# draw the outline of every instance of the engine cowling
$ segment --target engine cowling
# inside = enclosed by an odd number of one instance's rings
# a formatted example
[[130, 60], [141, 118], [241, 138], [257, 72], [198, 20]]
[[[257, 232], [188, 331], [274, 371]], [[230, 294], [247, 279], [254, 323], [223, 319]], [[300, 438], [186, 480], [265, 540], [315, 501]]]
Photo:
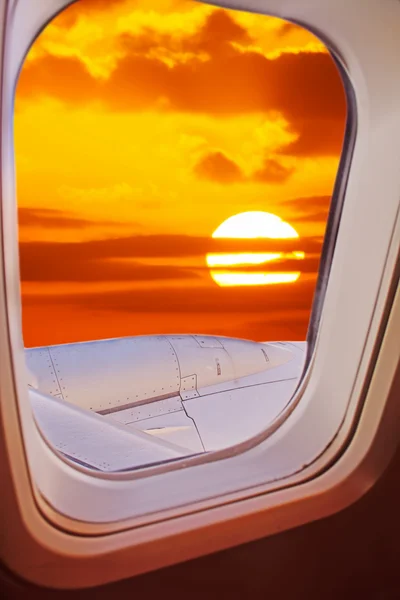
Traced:
[[194, 335], [171, 335], [167, 336], [142, 336], [30, 349], [26, 350], [27, 367], [36, 378], [35, 385], [40, 391], [61, 398], [80, 407], [103, 413], [141, 404], [180, 396], [183, 400], [196, 397], [200, 388], [255, 374], [286, 363], [292, 358], [292, 353], [284, 347], [232, 338]]

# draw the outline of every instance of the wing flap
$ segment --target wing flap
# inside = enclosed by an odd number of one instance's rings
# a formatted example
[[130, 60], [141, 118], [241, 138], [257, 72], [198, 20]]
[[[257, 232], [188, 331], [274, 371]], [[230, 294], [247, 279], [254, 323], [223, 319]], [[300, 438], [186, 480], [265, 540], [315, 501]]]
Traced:
[[146, 465], [177, 458], [193, 453], [189, 448], [185, 448], [141, 431], [132, 426], [128, 427], [97, 414], [72, 405], [60, 399], [46, 395], [31, 389], [29, 392], [32, 409], [39, 428], [45, 437], [55, 449], [80, 463], [102, 471], [110, 472], [136, 468]]

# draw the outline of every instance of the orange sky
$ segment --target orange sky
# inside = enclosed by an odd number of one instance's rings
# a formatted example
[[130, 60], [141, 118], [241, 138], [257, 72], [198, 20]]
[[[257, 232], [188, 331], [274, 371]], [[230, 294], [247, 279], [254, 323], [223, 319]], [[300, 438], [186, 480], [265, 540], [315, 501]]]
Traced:
[[[185, 0], [81, 0], [59, 15], [35, 41], [24, 65], [16, 92], [15, 136], [20, 235], [24, 339], [27, 346], [137, 334], [175, 332], [210, 333], [261, 339], [305, 339], [323, 234], [343, 137], [346, 113], [344, 92], [336, 67], [321, 43], [305, 30], [274, 18], [219, 9]], [[298, 282], [267, 286], [219, 288], [211, 278], [205, 260], [207, 252], [240, 251], [305, 251]], [[267, 211], [280, 216], [298, 231], [300, 240], [211, 240], [212, 233], [226, 218], [244, 211]], [[292, 270], [289, 262], [269, 266], [269, 270]]]

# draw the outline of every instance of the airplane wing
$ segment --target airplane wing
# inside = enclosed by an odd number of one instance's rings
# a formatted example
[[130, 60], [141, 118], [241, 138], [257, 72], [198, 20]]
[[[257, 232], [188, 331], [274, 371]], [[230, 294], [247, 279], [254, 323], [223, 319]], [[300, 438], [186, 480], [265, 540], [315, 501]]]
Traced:
[[[106, 470], [129, 468], [190, 454], [217, 450], [238, 444], [262, 432], [288, 404], [297, 386], [305, 362], [306, 344], [301, 342], [260, 343], [230, 338], [188, 335], [172, 336], [146, 336], [30, 349], [26, 350], [30, 388], [40, 391], [41, 395], [31, 392], [34, 412], [45, 433], [58, 449], [67, 434], [68, 454], [85, 463], [81, 437], [86, 449], [91, 444], [90, 463]], [[134, 438], [132, 449], [121, 462], [116, 455], [124, 450], [116, 450], [131, 434]], [[122, 432], [120, 441], [114, 440], [115, 426]], [[107, 452], [114, 456], [113, 467], [108, 467]], [[90, 428], [91, 434], [86, 434], [86, 428]], [[67, 422], [61, 414], [68, 415]], [[75, 444], [79, 450], [72, 452]]]
[[45, 438], [55, 449], [78, 464], [98, 470], [110, 472], [136, 468], [141, 466], [182, 457], [191, 453], [188, 449], [150, 435], [132, 426], [128, 427], [115, 421], [109, 420], [95, 413], [70, 404], [60, 399], [49, 396], [32, 389], [28, 393], [36, 422]]

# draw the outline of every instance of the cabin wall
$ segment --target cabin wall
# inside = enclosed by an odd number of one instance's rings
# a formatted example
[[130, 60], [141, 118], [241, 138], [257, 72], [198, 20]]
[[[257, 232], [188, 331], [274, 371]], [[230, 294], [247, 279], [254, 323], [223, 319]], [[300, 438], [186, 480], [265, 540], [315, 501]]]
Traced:
[[[63, 591], [47, 590], [20, 581], [4, 569], [0, 574], [0, 590], [4, 599], [27, 600], [37, 597], [43, 600], [99, 600], [152, 599], [170, 597], [175, 600], [250, 599], [309, 600], [313, 598], [324, 600], [350, 599], [396, 600], [400, 599], [400, 448], [389, 466], [373, 488], [355, 504], [335, 515], [267, 538], [120, 582], [87, 590]], [[400, 384], [397, 395], [400, 401]]]

